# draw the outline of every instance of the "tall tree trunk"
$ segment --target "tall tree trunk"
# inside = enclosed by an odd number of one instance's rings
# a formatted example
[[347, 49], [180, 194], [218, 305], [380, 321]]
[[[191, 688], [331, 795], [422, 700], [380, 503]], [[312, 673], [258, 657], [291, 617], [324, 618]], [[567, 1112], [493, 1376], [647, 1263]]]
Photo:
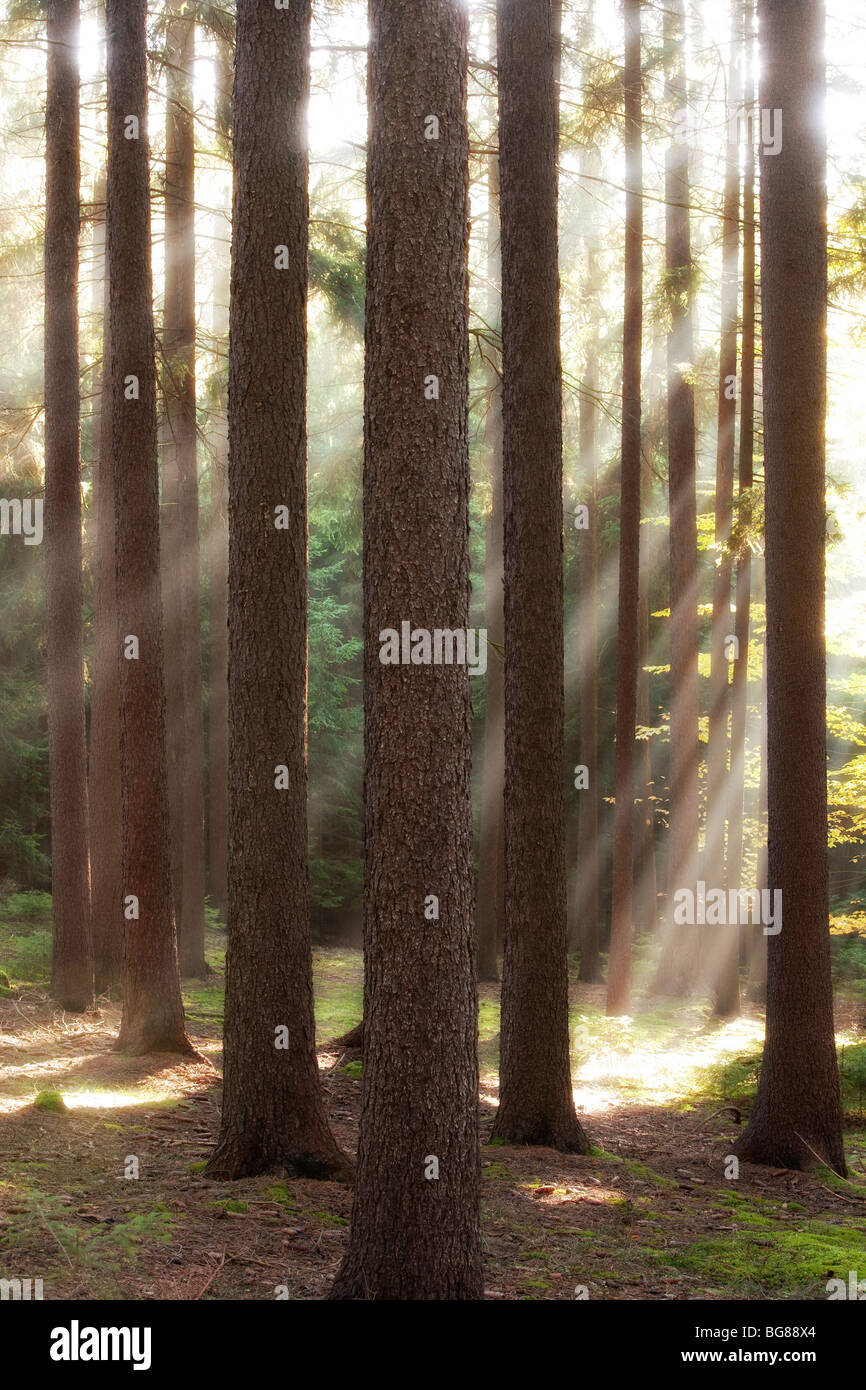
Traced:
[[171, 885], [166, 754], [164, 657], [160, 588], [156, 383], [152, 302], [147, 89], [146, 0], [107, 0], [108, 84], [108, 230], [110, 325], [109, 379], [114, 457], [124, 460], [115, 477], [116, 574], [119, 650], [125, 955], [123, 1014], [117, 1048], [136, 1054], [160, 1051], [193, 1052], [185, 1031], [179, 981]]
[[88, 848], [87, 772], [83, 640], [78, 328], [79, 202], [79, 78], [77, 57], [79, 0], [49, 0], [47, 15], [48, 62], [46, 120], [45, 333], [45, 511], [47, 666], [53, 931], [51, 996], [65, 1009], [81, 1013], [93, 1000], [93, 975]]
[[[722, 225], [721, 330], [719, 365], [715, 502], [715, 543], [720, 552], [714, 573], [713, 594], [708, 759], [706, 882], [712, 888], [740, 887], [739, 880], [730, 876], [731, 863], [725, 863], [725, 830], [734, 772], [728, 773], [728, 735], [730, 655], [727, 646], [731, 623], [732, 565], [729, 552], [733, 515], [734, 459], [735, 454], [739, 227], [739, 148], [736, 132], [741, 102], [740, 81], [740, 25], [738, 12], [743, 0], [732, 0], [725, 173]], [[721, 937], [710, 956], [715, 1015], [733, 1017], [739, 1012], [739, 934], [734, 923], [720, 927]]]
[[748, 1128], [734, 1149], [743, 1159], [785, 1167], [807, 1166], [818, 1156], [841, 1174], [845, 1173], [839, 1080], [835, 1050], [828, 914], [825, 643], [824, 632], [825, 524], [826, 295], [827, 291], [824, 96], [824, 7], [821, 0], [759, 0], [762, 67], [760, 109], [784, 113], [782, 150], [761, 154], [761, 264], [765, 410], [769, 890], [781, 892], [784, 915], [781, 931], [769, 939], [765, 1050], [755, 1106]]
[[108, 192], [103, 178], [96, 197], [104, 206], [95, 226], [94, 253], [100, 276], [102, 299], [103, 354], [98, 381], [94, 383], [98, 415], [94, 422], [93, 511], [95, 530], [93, 573], [94, 632], [89, 757], [89, 810], [91, 894], [95, 989], [97, 996], [111, 991], [121, 983], [123, 967], [122, 813], [120, 759], [120, 724], [117, 652], [119, 644], [116, 599], [114, 501], [114, 464], [111, 425], [112, 415], [108, 369], [110, 333], [105, 203]]
[[[636, 776], [640, 799], [635, 811], [634, 918], [638, 931], [654, 936], [657, 927], [658, 909], [658, 892], [655, 847], [655, 824], [653, 794], [652, 744], [648, 738], [638, 741], [636, 752]], [[639, 661], [637, 677], [637, 724], [648, 729], [651, 720], [648, 664], [650, 660], [650, 597], [655, 557], [651, 546], [652, 531], [645, 525], [641, 528], [640, 555], [639, 638]], [[647, 484], [648, 469], [643, 474], [645, 496], [649, 502], [650, 490]]]
[[629, 1012], [633, 907], [633, 896], [637, 689], [640, 650], [639, 613], [641, 450], [641, 381], [643, 236], [640, 0], [625, 0], [625, 68], [624, 73], [626, 182], [625, 275], [623, 340], [619, 569], [617, 656], [615, 795], [611, 932], [606, 1013], [613, 1015]]
[[229, 861], [224, 1094], [219, 1140], [207, 1174], [233, 1179], [278, 1167], [315, 1177], [346, 1177], [349, 1169], [328, 1128], [319, 1082], [315, 1045], [307, 855], [306, 683], [307, 634], [306, 307], [307, 287], [308, 206], [305, 116], [309, 90], [310, 0], [297, 0], [285, 11], [242, 0], [237, 7], [234, 151], [235, 178], [230, 312], [229, 411]]
[[468, 499], [467, 164], [467, 12], [460, 0], [372, 0], [370, 8], [370, 110], [365, 409], [364, 548], [365, 714], [365, 1063], [356, 1191], [348, 1248], [332, 1292], [334, 1299], [473, 1300], [482, 1294], [478, 1134], [469, 678], [465, 665], [382, 664], [384, 631], [417, 622], [416, 632], [465, 626], [469, 615]]
[[[490, 343], [485, 348], [485, 377], [489, 397], [485, 425], [485, 447], [490, 471], [491, 505], [486, 527], [485, 572], [485, 619], [489, 643], [486, 689], [477, 916], [477, 969], [479, 981], [499, 981], [497, 954], [504, 924], [504, 773], [503, 544], [502, 414], [501, 357]], [[499, 197], [498, 153], [488, 156], [488, 219], [487, 275], [490, 288], [488, 322], [494, 332], [499, 328], [500, 310]]]
[[[228, 820], [227, 605], [228, 536], [227, 529], [227, 405], [224, 391], [213, 405], [216, 413], [211, 474], [209, 524], [209, 644], [208, 767], [208, 876], [211, 904], [224, 916], [227, 910]], [[212, 332], [217, 351], [227, 351], [229, 319], [229, 256], [220, 254], [220, 231], [229, 225], [230, 208], [217, 216], [217, 238]], [[233, 75], [230, 46], [225, 41], [217, 40], [217, 98], [220, 128], [231, 136]]]
[[[582, 386], [579, 421], [580, 474], [585, 492], [589, 514], [589, 528], [579, 535], [579, 613], [580, 631], [579, 654], [582, 665], [580, 688], [580, 765], [588, 769], [589, 786], [579, 792], [577, 871], [575, 877], [575, 892], [577, 941], [580, 951], [579, 981], [599, 982], [602, 978], [599, 951], [600, 896], [599, 891], [599, 800], [600, 790], [598, 744], [598, 670], [599, 648], [598, 625], [598, 540], [600, 520], [598, 506], [598, 412], [597, 395], [599, 386], [597, 342], [592, 338], [588, 347]], [[597, 275], [595, 252], [589, 252], [588, 284], [594, 283]]]
[[[728, 827], [727, 881], [732, 886], [739, 886], [743, 875], [746, 749], [748, 714], [748, 684], [751, 594], [751, 546], [744, 544], [737, 554], [735, 635], [737, 640], [737, 658], [733, 665], [731, 695], [731, 761], [730, 774], [732, 789]], [[755, 148], [754, 129], [748, 119], [743, 177], [743, 272], [742, 337], [740, 379], [740, 430], [738, 460], [738, 491], [741, 508], [751, 511], [750, 498], [754, 481], [755, 355], [756, 300], [755, 285]], [[744, 72], [743, 111], [749, 119], [754, 113], [754, 80], [752, 75], [754, 58], [753, 7], [751, 0], [743, 0]], [[751, 957], [754, 929], [746, 927], [747, 960]], [[761, 942], [767, 942], [761, 931]]]
[[[673, 997], [687, 995], [694, 981], [698, 958], [697, 927], [685, 926], [685, 937], [673, 926], [671, 910], [672, 894], [696, 881], [698, 864], [698, 751], [699, 729], [698, 674], [697, 517], [695, 471], [695, 416], [693, 372], [693, 275], [690, 233], [689, 153], [687, 139], [674, 137], [666, 155], [666, 279], [670, 318], [667, 346], [668, 370], [668, 450], [670, 533], [670, 816], [668, 842], [668, 909], [663, 953], [653, 990]], [[672, 112], [682, 112], [687, 98], [684, 62], [684, 0], [671, 0], [664, 14], [665, 86], [667, 104]]]
[[503, 305], [504, 545], [506, 677], [505, 945], [502, 984], [500, 1101], [493, 1132], [506, 1142], [539, 1144], [585, 1153], [589, 1143], [574, 1110], [570, 1070], [566, 898], [562, 769], [564, 742], [561, 399], [557, 245], [557, 109], [555, 25], [548, 0], [498, 0], [498, 42]]
[[207, 972], [204, 950], [204, 741], [202, 700], [195, 351], [195, 272], [194, 131], [192, 77], [195, 48], [195, 22], [185, 0], [171, 0], [167, 30], [165, 238], [166, 257], [163, 343], [166, 426], [166, 469], [174, 485], [174, 497], [167, 497], [166, 518], [173, 543], [163, 582], [166, 610], [172, 614], [171, 629], [175, 641], [166, 648], [174, 695], [169, 711], [178, 726], [168, 731], [174, 759], [169, 788], [175, 803], [171, 821], [180, 841], [174, 860], [179, 962], [182, 976], [200, 976]]

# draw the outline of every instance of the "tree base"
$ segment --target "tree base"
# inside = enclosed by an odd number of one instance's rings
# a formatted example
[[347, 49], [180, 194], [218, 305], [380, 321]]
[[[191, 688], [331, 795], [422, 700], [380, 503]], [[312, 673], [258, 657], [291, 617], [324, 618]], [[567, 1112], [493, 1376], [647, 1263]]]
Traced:
[[841, 1177], [847, 1177], [847, 1168], [841, 1143], [835, 1136], [802, 1136], [794, 1131], [775, 1126], [771, 1134], [769, 1125], [753, 1120], [733, 1146], [732, 1153], [741, 1160], [759, 1165], [805, 1171], [823, 1162]]
[[363, 1019], [359, 1024], [343, 1035], [332, 1040], [328, 1047], [332, 1048], [342, 1048], [345, 1050], [363, 1050], [364, 1030], [364, 1023]]
[[543, 1147], [566, 1153], [588, 1154], [591, 1147], [590, 1140], [575, 1115], [555, 1123], [547, 1120], [527, 1122], [516, 1120], [500, 1122], [497, 1116], [490, 1139], [500, 1140], [503, 1144], [515, 1147]]
[[193, 1045], [183, 1030], [160, 1031], [155, 1029], [135, 1028], [124, 1030], [123, 1027], [111, 1050], [131, 1056], [140, 1056], [154, 1054], [178, 1054], [190, 1060], [205, 1061], [204, 1057]]
[[335, 1145], [317, 1149], [280, 1152], [266, 1149], [252, 1141], [248, 1134], [222, 1137], [204, 1171], [205, 1177], [231, 1181], [268, 1173], [282, 1173], [289, 1176], [352, 1184], [354, 1180], [354, 1171], [350, 1162]]

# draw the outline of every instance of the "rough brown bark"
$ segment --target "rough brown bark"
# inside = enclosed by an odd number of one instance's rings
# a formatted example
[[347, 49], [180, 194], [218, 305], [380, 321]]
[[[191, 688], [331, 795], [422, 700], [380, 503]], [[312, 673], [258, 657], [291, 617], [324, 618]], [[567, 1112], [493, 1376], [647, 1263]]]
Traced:
[[624, 0], [625, 64], [624, 74], [626, 186], [625, 271], [623, 342], [618, 618], [617, 629], [617, 655], [615, 794], [611, 930], [606, 1009], [609, 1016], [629, 1012], [633, 909], [633, 898], [637, 691], [640, 650], [639, 611], [641, 451], [641, 380], [643, 239], [641, 77], [641, 0]]
[[[370, 18], [367, 290], [364, 507], [365, 741], [365, 923], [364, 1079], [356, 1193], [348, 1248], [331, 1296], [338, 1299], [465, 1300], [482, 1295], [471, 815], [469, 678], [465, 665], [382, 665], [379, 633], [409, 620], [418, 629], [466, 627], [469, 612], [467, 392], [467, 12], [459, 0], [371, 0]], [[425, 399], [425, 377], [438, 376], [439, 399]], [[424, 138], [430, 114], [438, 117], [438, 138]]]
[[500, 1099], [493, 1133], [504, 1141], [586, 1152], [589, 1143], [574, 1110], [570, 1071], [565, 860], [562, 771], [564, 740], [561, 400], [557, 244], [557, 99], [555, 75], [558, 49], [550, 0], [500, 0], [498, 11], [503, 347], [506, 788], [505, 843], [506, 915], [502, 989]]
[[[124, 1003], [117, 1048], [136, 1054], [159, 1051], [193, 1052], [185, 1031], [178, 973], [171, 884], [166, 757], [164, 659], [160, 589], [156, 384], [152, 306], [149, 163], [146, 133], [147, 109], [146, 0], [107, 0], [108, 85], [108, 232], [110, 327], [109, 375], [114, 456], [123, 461], [115, 477], [116, 579], [118, 622], [125, 921]], [[138, 639], [139, 659], [128, 659], [130, 636]], [[135, 910], [129, 898], [137, 898], [138, 918], [128, 915]]]
[[166, 434], [165, 467], [174, 485], [174, 497], [168, 496], [166, 512], [173, 543], [163, 577], [166, 613], [171, 613], [171, 631], [175, 640], [167, 645], [167, 672], [176, 696], [169, 703], [169, 742], [173, 759], [170, 774], [173, 831], [179, 838], [174, 868], [179, 963], [182, 976], [200, 976], [208, 972], [204, 952], [204, 746], [201, 658], [200, 568], [195, 359], [195, 154], [192, 73], [195, 53], [195, 20], [183, 0], [170, 0], [166, 46], [165, 308], [162, 341]]
[[308, 211], [305, 113], [309, 89], [310, 0], [297, 0], [286, 10], [241, 0], [237, 8], [234, 126], [234, 196], [229, 379], [229, 865], [224, 1087], [220, 1136], [207, 1174], [233, 1179], [279, 1167], [313, 1177], [347, 1178], [350, 1169], [329, 1131], [321, 1093], [316, 1058], [307, 869], [306, 669], [307, 633], [306, 325]]
[[822, 0], [758, 0], [762, 65], [760, 107], [784, 113], [781, 151], [761, 156], [761, 283], [763, 316], [768, 652], [768, 874], [770, 891], [780, 890], [784, 912], [781, 932], [769, 938], [765, 1050], [756, 1101], [747, 1131], [734, 1148], [742, 1159], [791, 1168], [814, 1163], [816, 1155], [845, 1175], [839, 1081], [835, 1051], [828, 915], [825, 640], [824, 635], [825, 528], [826, 292], [827, 288], [824, 9]]
[[[668, 917], [662, 956], [653, 988], [658, 993], [676, 997], [688, 994], [695, 978], [698, 958], [697, 926], [674, 927], [671, 910], [673, 893], [696, 882], [698, 859], [698, 746], [699, 740], [697, 582], [697, 517], [695, 471], [695, 411], [693, 379], [693, 266], [691, 253], [688, 143], [674, 138], [666, 154], [666, 276], [670, 321], [667, 343], [668, 373], [668, 448], [670, 532], [670, 737], [669, 752]], [[687, 96], [684, 66], [684, 0], [671, 0], [664, 14], [666, 101], [672, 113], [684, 110]]]
[[[725, 861], [725, 832], [733, 775], [728, 773], [728, 721], [731, 696], [729, 681], [731, 662], [725, 645], [731, 629], [731, 592], [733, 568], [729, 552], [733, 513], [736, 406], [737, 333], [740, 183], [739, 174], [739, 148], [731, 122], [738, 119], [740, 107], [740, 0], [732, 0], [730, 58], [727, 111], [728, 118], [722, 224], [721, 326], [718, 393], [715, 498], [715, 543], [720, 551], [714, 571], [711, 650], [705, 879], [709, 887], [741, 887], [739, 881], [730, 876], [730, 864]], [[709, 960], [715, 1016], [730, 1017], [739, 1013], [739, 933], [735, 925], [721, 926]]]
[[47, 674], [53, 930], [51, 991], [54, 999], [69, 1011], [82, 1012], [93, 1000], [93, 967], [90, 905], [83, 641], [78, 329], [79, 201], [79, 77], [76, 51], [79, 23], [79, 0], [50, 0], [47, 9], [47, 45], [45, 283], [45, 499]]

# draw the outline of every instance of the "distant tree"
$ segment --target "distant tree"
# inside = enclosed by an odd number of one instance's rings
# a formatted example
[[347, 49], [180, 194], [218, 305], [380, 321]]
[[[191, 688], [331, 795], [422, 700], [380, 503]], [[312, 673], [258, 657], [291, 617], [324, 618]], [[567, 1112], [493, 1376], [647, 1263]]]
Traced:
[[410, 621], [414, 631], [467, 627], [469, 615], [469, 521], [467, 254], [467, 10], [461, 0], [372, 0], [370, 9], [367, 287], [364, 504], [365, 763], [364, 1074], [356, 1191], [348, 1247], [331, 1295], [335, 1299], [465, 1300], [482, 1295], [471, 798], [469, 677], [465, 664], [381, 664], [382, 632]]
[[[707, 818], [705, 875], [708, 885], [715, 888], [740, 887], [740, 883], [726, 874], [725, 833], [733, 773], [728, 773], [728, 719], [731, 699], [729, 673], [732, 664], [727, 642], [731, 632], [731, 593], [733, 569], [730, 553], [733, 513], [737, 386], [738, 278], [740, 197], [739, 146], [734, 133], [739, 118], [741, 102], [740, 41], [742, 0], [732, 0], [724, 191], [722, 221], [721, 334], [718, 389], [715, 506], [715, 543], [720, 551], [714, 571], [708, 752]], [[715, 995], [714, 1012], [719, 1017], [731, 1017], [739, 1012], [739, 934], [731, 924], [721, 927], [722, 937], [708, 957]], [[743, 658], [740, 651], [732, 665]]]
[[761, 153], [761, 273], [766, 493], [765, 510], [767, 611], [768, 715], [769, 891], [782, 894], [782, 930], [769, 938], [765, 1047], [755, 1108], [735, 1153], [750, 1161], [787, 1167], [807, 1166], [820, 1158], [843, 1176], [846, 1171], [834, 1029], [828, 914], [825, 639], [824, 633], [825, 527], [826, 294], [827, 290], [824, 0], [758, 0], [761, 52], [760, 108], [784, 113], [781, 150]]
[[584, 1153], [590, 1145], [574, 1111], [570, 1069], [563, 787], [564, 711], [562, 439], [557, 244], [558, 48], [554, 18], [549, 0], [500, 0], [498, 11], [499, 135], [501, 189], [504, 477], [505, 679], [505, 945], [502, 984], [500, 1101], [493, 1132], [506, 1142], [539, 1144]]
[[[225, 915], [227, 904], [228, 816], [227, 603], [228, 538], [227, 531], [227, 401], [225, 388], [219, 390], [214, 404], [216, 416], [210, 476], [208, 552], [209, 608], [208, 792], [208, 884], [212, 906]], [[228, 352], [229, 259], [218, 245], [214, 279], [212, 332], [218, 351]], [[228, 146], [231, 138], [231, 104], [233, 76], [231, 47], [225, 40], [218, 40], [216, 68], [218, 125]]]
[[637, 693], [640, 650], [639, 605], [641, 471], [641, 386], [643, 238], [642, 148], [641, 0], [624, 0], [625, 64], [624, 76], [626, 175], [625, 276], [623, 342], [618, 621], [617, 629], [616, 758], [611, 932], [606, 1009], [609, 1015], [626, 1013], [629, 1009], [631, 953], [633, 926], [633, 896]]
[[[501, 354], [491, 341], [484, 346], [486, 382], [488, 397], [484, 436], [490, 471], [491, 504], [486, 527], [485, 566], [485, 621], [489, 643], [484, 730], [477, 914], [477, 960], [479, 981], [499, 981], [498, 954], [504, 926], [504, 685], [503, 639], [503, 518]], [[487, 255], [489, 290], [488, 324], [493, 333], [500, 329], [500, 245], [498, 152], [492, 152], [488, 158], [488, 234]]]
[[164, 658], [160, 588], [155, 349], [153, 333], [147, 95], [146, 0], [107, 0], [108, 90], [108, 231], [110, 340], [107, 378], [112, 406], [112, 438], [115, 459], [122, 461], [115, 474], [115, 509], [123, 826], [123, 879], [125, 944], [123, 1013], [117, 1048], [136, 1054], [158, 1051], [192, 1053], [185, 1031], [178, 971], [171, 883], [166, 754]]
[[[727, 863], [727, 882], [733, 886], [740, 886], [743, 871], [746, 751], [752, 567], [751, 548], [746, 537], [739, 544], [736, 555], [735, 620], [734, 631], [738, 646], [738, 655], [733, 667], [731, 687], [731, 740], [730, 773], [732, 787], [729, 808]], [[740, 381], [740, 429], [738, 451], [738, 496], [740, 505], [739, 524], [743, 532], [748, 521], [754, 482], [756, 294], [755, 273], [755, 142], [753, 130], [748, 129], [744, 158], [742, 220], [743, 225], [742, 318]], [[752, 0], [745, 0], [742, 8], [745, 82], [743, 92], [743, 112], [751, 114], [754, 109], [754, 81], [752, 74], [754, 51], [753, 23], [754, 7]], [[754, 944], [754, 935], [748, 927], [748, 944]]]
[[204, 950], [204, 744], [202, 699], [199, 524], [197, 457], [195, 345], [196, 333], [195, 282], [195, 156], [193, 78], [195, 51], [195, 21], [187, 0], [171, 0], [167, 8], [166, 57], [165, 301], [162, 340], [165, 424], [163, 528], [168, 543], [163, 560], [163, 586], [166, 629], [170, 808], [173, 844], [173, 879], [181, 975], [200, 976], [207, 972]]
[[93, 551], [93, 641], [89, 765], [90, 866], [95, 988], [98, 996], [120, 985], [123, 967], [122, 811], [121, 788], [119, 684], [114, 499], [114, 457], [112, 439], [112, 412], [108, 371], [110, 332], [105, 206], [107, 187], [103, 178], [96, 197], [101, 209], [94, 229], [95, 255], [102, 287], [102, 359], [95, 391], [93, 486], [92, 515], [96, 524]]
[[82, 1012], [93, 1000], [93, 966], [90, 910], [83, 640], [78, 331], [79, 145], [78, 0], [49, 0], [47, 11], [48, 62], [46, 120], [45, 333], [45, 489], [46, 601], [53, 933], [51, 995], [67, 1010]]
[[229, 574], [228, 578], [229, 858], [224, 1091], [220, 1134], [207, 1174], [232, 1180], [278, 1167], [313, 1177], [346, 1178], [350, 1170], [327, 1125], [316, 1061], [308, 889], [306, 735], [307, 575], [306, 333], [308, 211], [305, 115], [309, 92], [310, 0], [296, 0], [284, 9], [238, 0], [234, 105], [234, 201], [230, 311], [229, 404]]
[[[695, 926], [675, 930], [669, 913], [673, 893], [696, 881], [698, 865], [698, 747], [699, 743], [697, 543], [693, 301], [694, 293], [690, 224], [689, 146], [684, 131], [676, 124], [666, 155], [665, 200], [665, 283], [670, 322], [667, 343], [668, 373], [668, 481], [670, 528], [670, 719], [669, 768], [670, 816], [668, 842], [668, 919], [666, 936], [654, 991], [674, 996], [687, 995], [695, 981], [698, 955]], [[684, 49], [685, 8], [683, 0], [669, 0], [663, 19], [666, 104], [677, 122], [687, 103]]]

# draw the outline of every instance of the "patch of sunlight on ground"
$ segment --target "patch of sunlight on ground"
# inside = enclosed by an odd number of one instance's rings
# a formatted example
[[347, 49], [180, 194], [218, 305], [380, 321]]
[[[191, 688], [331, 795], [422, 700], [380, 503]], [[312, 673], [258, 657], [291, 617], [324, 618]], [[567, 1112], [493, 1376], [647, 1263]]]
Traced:
[[134, 1091], [90, 1091], [60, 1092], [68, 1109], [88, 1108], [101, 1109], [122, 1108], [157, 1104], [170, 1098], [170, 1092], [165, 1090], [156, 1090], [138, 1088]]
[[589, 1038], [589, 1028], [576, 1028], [573, 1041], [576, 1059], [574, 1096], [576, 1104], [589, 1112], [601, 1112], [636, 1103], [662, 1105], [689, 1098], [701, 1088], [697, 1084], [702, 1073], [744, 1055], [762, 1051], [764, 1026], [761, 1018], [740, 1017], [713, 1027], [678, 1031], [656, 1046], [648, 1047], [633, 1036], [635, 1020], [625, 1017], [616, 1020], [618, 1038]]

